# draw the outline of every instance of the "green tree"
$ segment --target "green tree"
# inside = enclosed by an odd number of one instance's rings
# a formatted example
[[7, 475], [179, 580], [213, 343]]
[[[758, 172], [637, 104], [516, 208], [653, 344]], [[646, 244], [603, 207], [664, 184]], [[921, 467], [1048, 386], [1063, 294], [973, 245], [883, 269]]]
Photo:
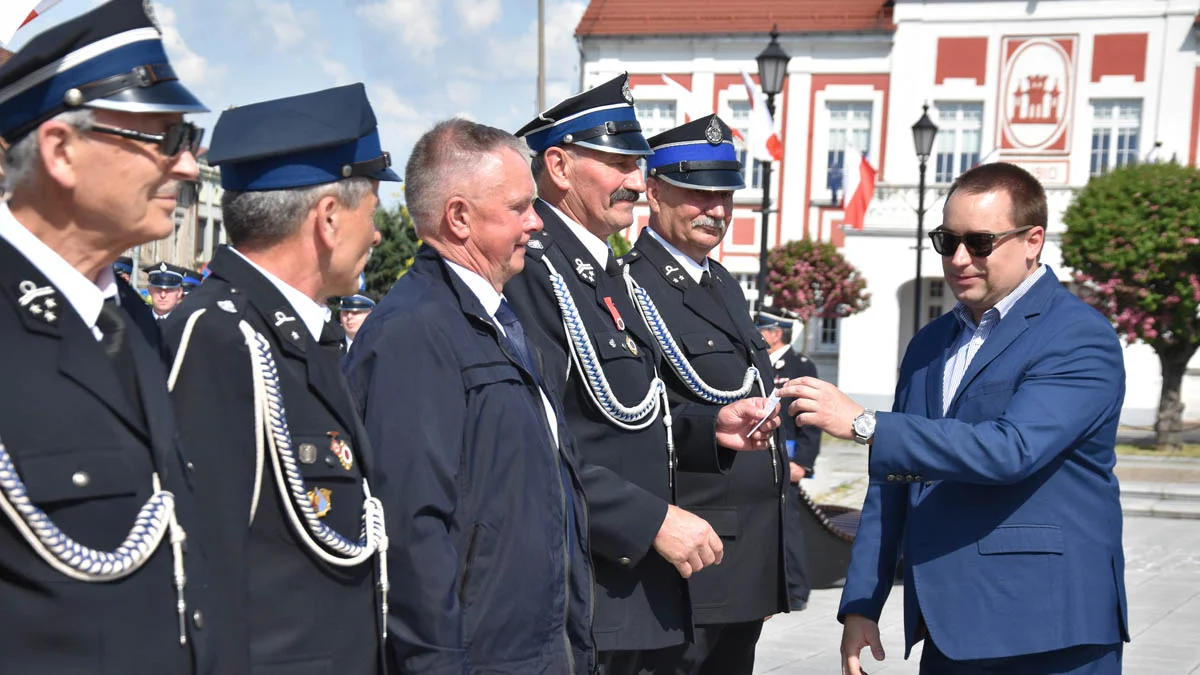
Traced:
[[1155, 430], [1159, 450], [1179, 450], [1182, 444], [1182, 412], [1181, 386], [1188, 362], [1200, 344], [1200, 171], [1171, 162], [1122, 167], [1090, 180], [1064, 214], [1063, 259], [1084, 289], [1083, 298], [1105, 315], [1129, 343], [1140, 340], [1154, 349], [1160, 359], [1162, 379]]
[[834, 245], [826, 242], [815, 242], [807, 238], [787, 242], [771, 250], [768, 256], [767, 293], [772, 296], [772, 306], [794, 311], [805, 323], [813, 318], [844, 318], [865, 310], [870, 304], [870, 294], [866, 292], [867, 281], [858, 270], [844, 258]]
[[365, 269], [366, 292], [378, 300], [388, 292], [397, 279], [408, 270], [421, 243], [416, 234], [413, 222], [405, 206], [398, 204], [391, 208], [379, 208], [375, 214], [375, 224], [381, 235], [381, 242], [374, 249]]
[[620, 231], [609, 236], [607, 241], [615, 257], [620, 258], [630, 251], [632, 247], [631, 243]]

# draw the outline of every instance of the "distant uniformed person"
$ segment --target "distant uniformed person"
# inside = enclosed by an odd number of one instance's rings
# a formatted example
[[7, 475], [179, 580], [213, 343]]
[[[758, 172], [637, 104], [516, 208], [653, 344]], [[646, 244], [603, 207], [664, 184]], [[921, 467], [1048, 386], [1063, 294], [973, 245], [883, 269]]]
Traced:
[[[673, 399], [717, 406], [752, 397], [767, 397], [773, 390], [772, 368], [766, 344], [754, 325], [740, 284], [709, 253], [722, 243], [732, 217], [734, 192], [745, 186], [729, 126], [712, 114], [652, 137], [648, 142], [654, 154], [647, 158], [647, 197], [651, 211], [648, 226], [624, 260], [637, 287], [639, 313], [647, 318], [656, 344], [665, 356], [664, 377]], [[767, 452], [735, 454], [727, 471], [722, 473], [679, 471], [676, 503], [712, 523], [726, 548], [722, 565], [688, 579], [696, 635], [674, 672], [685, 674], [751, 675], [755, 648], [765, 617], [787, 610], [782, 524], [787, 471], [782, 441], [776, 436]]]
[[161, 334], [155, 315], [146, 299], [142, 294], [132, 287], [130, 279], [134, 269], [132, 259], [127, 256], [121, 256], [113, 265], [118, 291], [118, 303], [129, 315], [133, 322], [156, 352], [162, 354]]
[[543, 372], [561, 385], [568, 425], [576, 437], [581, 457], [581, 476], [590, 509], [590, 532], [597, 588], [593, 631], [605, 675], [671, 672], [685, 641], [691, 637], [691, 620], [685, 578], [722, 560], [722, 544], [711, 524], [674, 504], [676, 469], [720, 471], [732, 463], [732, 450], [762, 449], [780, 421], [772, 418], [752, 436], [747, 433], [764, 415], [765, 398], [747, 399], [725, 406], [688, 403], [668, 405], [661, 379], [664, 367], [653, 336], [629, 297], [627, 283], [605, 240], [633, 223], [633, 206], [646, 186], [638, 160], [652, 153], [637, 123], [626, 74], [555, 105], [517, 132], [535, 153], [533, 171], [540, 198], [534, 206], [545, 227], [527, 243], [524, 270], [505, 286], [505, 294], [544, 357]]
[[167, 263], [160, 263], [156, 266], [152, 266], [147, 272], [147, 282], [155, 321], [163, 321], [170, 315], [183, 299], [183, 275], [179, 272], [168, 268]]
[[119, 286], [112, 265], [126, 248], [170, 235], [177, 184], [199, 176], [195, 156], [203, 131], [184, 121], [182, 114], [206, 109], [178, 80], [166, 56], [161, 34], [138, 0], [114, 0], [34, 37], [0, 69], [0, 127], [10, 199], [0, 209], [0, 380], [6, 385], [0, 403], [0, 519], [0, 671], [7, 673], [116, 673], [153, 675], [219, 672], [216, 650], [206, 642], [217, 618], [209, 611], [205, 568], [191, 486], [192, 458], [178, 447], [160, 356], [117, 303]]
[[381, 672], [386, 546], [366, 436], [340, 371], [341, 333], [324, 299], [354, 292], [371, 247], [380, 241], [373, 222], [379, 182], [399, 180], [380, 144], [375, 117], [361, 83], [313, 93], [237, 107], [220, 114], [208, 159], [221, 170], [223, 212], [230, 245], [218, 248], [209, 266], [210, 276], [173, 314], [163, 329], [173, 357], [173, 396], [184, 447], [203, 455], [207, 469], [195, 477], [201, 505], [220, 526], [210, 531], [216, 595], [228, 618], [219, 631], [225, 673], [296, 672], [366, 675]]
[[[789, 603], [792, 610], [799, 611], [806, 608], [811, 589], [807, 573], [807, 555], [799, 521], [801, 514], [799, 487], [800, 480], [814, 476], [816, 459], [819, 453], [822, 433], [818, 428], [811, 426], [798, 426], [793, 416], [782, 414], [781, 433], [789, 460], [789, 503], [785, 512], [785, 542], [789, 573], [788, 580]], [[758, 312], [756, 323], [760, 334], [767, 343], [774, 372], [774, 387], [781, 387], [791, 379], [808, 376], [817, 377], [817, 369], [812, 360], [792, 347], [793, 320], [766, 310]]]
[[345, 296], [340, 299], [338, 309], [340, 323], [345, 333], [344, 351], [348, 352], [360, 328], [365, 320], [375, 308], [376, 302], [368, 296], [360, 293], [349, 296]]

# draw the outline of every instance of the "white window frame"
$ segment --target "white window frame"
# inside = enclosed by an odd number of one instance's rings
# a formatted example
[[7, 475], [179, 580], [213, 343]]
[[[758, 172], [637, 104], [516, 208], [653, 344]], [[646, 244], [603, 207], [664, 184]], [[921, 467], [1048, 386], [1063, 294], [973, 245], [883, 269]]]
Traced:
[[[835, 101], [826, 101], [825, 112], [827, 123], [826, 133], [825, 172], [825, 190], [832, 195], [831, 186], [835, 164], [844, 171], [845, 148], [853, 141], [860, 152], [866, 151], [873, 164], [878, 164], [877, 160], [872, 160], [869, 150], [872, 145], [875, 127], [875, 113], [873, 104], [868, 101]], [[842, 112], [846, 112], [846, 119], [836, 119]], [[840, 183], [843, 190], [845, 183], [844, 178]], [[864, 120], [862, 112], [866, 114]]]
[[[679, 126], [679, 104], [676, 99], [669, 97], [662, 98], [652, 97], [645, 97], [635, 101], [635, 111], [638, 120], [642, 127], [642, 132], [645, 137], [649, 138], [658, 134]], [[659, 115], [649, 116], [642, 115], [647, 108], [659, 109], [663, 109]]]
[[[1144, 103], [1143, 99], [1129, 98], [1097, 98], [1090, 101], [1091, 120], [1092, 126], [1089, 148], [1089, 175], [1093, 176], [1102, 175], [1111, 169], [1131, 164], [1136, 164], [1140, 159]], [[1136, 119], [1122, 116], [1136, 108]], [[1098, 142], [1103, 137], [1107, 147], [1097, 148]], [[1133, 148], [1129, 147], [1130, 138], [1133, 142]], [[1101, 116], [1101, 110], [1110, 111]]]
[[[881, 136], [877, 122], [883, 118], [883, 92], [869, 85], [832, 84], [815, 94], [813, 105], [814, 114], [812, 136], [812, 164], [809, 169], [813, 178], [810, 199], [813, 205], [830, 204], [831, 193], [828, 188], [828, 158], [830, 131], [829, 103], [870, 103], [872, 126], [867, 158], [878, 171], [884, 171], [879, 161], [881, 150]], [[843, 197], [839, 191], [839, 200]]]
[[[723, 117], [730, 127], [738, 131], [748, 144], [750, 133], [750, 125], [751, 105], [748, 99], [727, 100], [726, 105], [728, 115]], [[734, 142], [738, 150], [738, 161], [742, 163], [743, 169], [743, 178], [748, 189], [762, 190], [762, 162], [750, 159], [748, 149], [745, 143]]]
[[[979, 101], [956, 101], [942, 100], [934, 103], [934, 120], [938, 127], [932, 160], [934, 184], [950, 185], [957, 176], [978, 164], [981, 157], [983, 129], [983, 103]], [[943, 164], [948, 159], [949, 167]]]

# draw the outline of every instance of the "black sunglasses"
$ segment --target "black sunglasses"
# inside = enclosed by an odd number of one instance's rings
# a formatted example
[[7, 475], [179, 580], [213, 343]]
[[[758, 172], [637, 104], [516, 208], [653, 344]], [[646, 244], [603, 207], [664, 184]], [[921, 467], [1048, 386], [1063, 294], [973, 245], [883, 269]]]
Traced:
[[998, 233], [972, 232], [960, 235], [945, 230], [937, 229], [929, 233], [934, 250], [942, 256], [953, 256], [962, 243], [972, 257], [988, 257], [993, 251], [997, 240], [1006, 236], [1026, 231], [1036, 226], [1026, 226]]
[[205, 130], [189, 122], [180, 122], [168, 126], [162, 134], [153, 134], [127, 129], [94, 124], [89, 127], [90, 131], [146, 142], [157, 143], [160, 151], [166, 157], [174, 157], [186, 150], [194, 155], [198, 153]]

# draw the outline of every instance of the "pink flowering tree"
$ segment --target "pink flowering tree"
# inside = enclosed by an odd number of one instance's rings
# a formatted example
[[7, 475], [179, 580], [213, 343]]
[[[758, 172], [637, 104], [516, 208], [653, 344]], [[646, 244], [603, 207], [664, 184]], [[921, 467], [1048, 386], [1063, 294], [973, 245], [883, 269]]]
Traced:
[[844, 318], [869, 308], [870, 294], [865, 291], [867, 282], [860, 272], [844, 258], [831, 243], [803, 239], [788, 242], [771, 250], [768, 257], [767, 293], [773, 297], [772, 306], [794, 311], [805, 323], [813, 318]]
[[1200, 344], [1200, 171], [1171, 162], [1122, 167], [1092, 180], [1077, 195], [1063, 217], [1068, 229], [1062, 240], [1063, 258], [1084, 290], [1080, 295], [1108, 318], [1129, 344], [1140, 340], [1154, 349], [1161, 363], [1162, 383], [1155, 429], [1159, 450], [1180, 450], [1182, 443], [1182, 380], [1189, 362]]

